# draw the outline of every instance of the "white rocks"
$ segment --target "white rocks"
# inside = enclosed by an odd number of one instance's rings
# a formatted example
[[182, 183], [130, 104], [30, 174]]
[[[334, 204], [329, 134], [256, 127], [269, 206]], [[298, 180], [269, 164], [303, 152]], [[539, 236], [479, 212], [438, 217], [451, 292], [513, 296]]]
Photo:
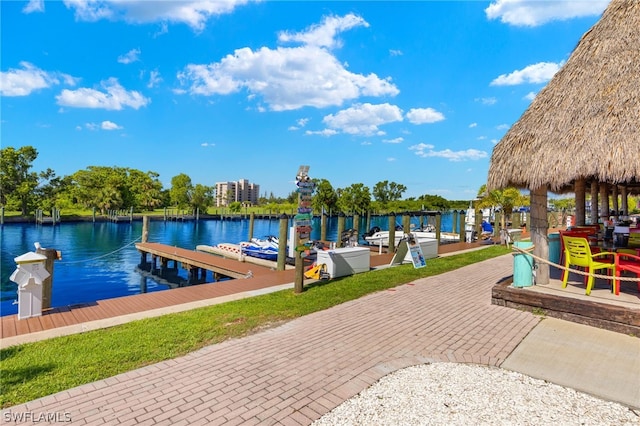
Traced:
[[384, 377], [372, 386], [339, 406], [315, 422], [314, 426], [339, 425], [377, 425], [586, 425], [640, 425], [640, 414], [620, 404], [601, 400], [592, 396], [514, 372], [485, 366], [450, 363], [435, 363], [403, 369]]

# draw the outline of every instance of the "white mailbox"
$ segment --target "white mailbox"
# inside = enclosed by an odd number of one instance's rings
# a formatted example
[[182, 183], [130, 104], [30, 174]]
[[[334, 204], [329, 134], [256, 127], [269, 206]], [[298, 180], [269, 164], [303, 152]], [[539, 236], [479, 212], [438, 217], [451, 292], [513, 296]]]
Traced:
[[42, 312], [42, 285], [44, 280], [50, 276], [49, 272], [45, 268], [46, 256], [31, 251], [13, 259], [17, 264], [17, 268], [10, 277], [10, 280], [18, 284], [18, 319], [23, 319], [36, 316], [40, 316]]

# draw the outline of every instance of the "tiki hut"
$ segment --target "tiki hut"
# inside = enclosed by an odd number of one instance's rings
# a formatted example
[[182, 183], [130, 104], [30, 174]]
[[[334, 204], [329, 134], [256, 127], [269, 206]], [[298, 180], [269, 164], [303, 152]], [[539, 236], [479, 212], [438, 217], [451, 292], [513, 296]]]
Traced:
[[[600, 216], [609, 216], [609, 194], [615, 195], [614, 206], [617, 210], [618, 190], [622, 196], [623, 209], [627, 210], [626, 197], [629, 192], [637, 192], [640, 188], [640, 0], [612, 0], [598, 22], [584, 34], [565, 65], [557, 73], [495, 147], [492, 154], [487, 183], [489, 189], [504, 188], [510, 186], [531, 190], [531, 232], [535, 256], [548, 258], [547, 219], [547, 192], [576, 194], [576, 224], [585, 224], [585, 188], [590, 187], [592, 202], [592, 221], [598, 222], [598, 196], [601, 201]], [[538, 284], [549, 283], [549, 265], [541, 264], [537, 274]]]

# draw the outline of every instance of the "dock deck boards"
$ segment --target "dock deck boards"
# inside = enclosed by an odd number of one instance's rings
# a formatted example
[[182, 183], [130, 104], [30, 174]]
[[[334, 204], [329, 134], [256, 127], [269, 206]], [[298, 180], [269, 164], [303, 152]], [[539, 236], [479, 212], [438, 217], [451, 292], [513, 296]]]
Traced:
[[165, 258], [178, 261], [184, 264], [193, 266], [204, 269], [233, 278], [245, 278], [248, 274], [259, 275], [263, 275], [272, 272], [270, 269], [256, 264], [236, 261], [236, 260], [224, 258], [207, 253], [167, 245], [158, 243], [137, 243], [135, 246], [139, 251]]
[[[100, 320], [193, 302], [250, 291], [258, 290], [295, 282], [295, 269], [276, 271], [253, 264], [249, 264], [230, 259], [224, 259], [205, 253], [195, 252], [175, 247], [176, 253], [190, 252], [189, 256], [195, 254], [204, 262], [213, 262], [212, 257], [218, 265], [224, 265], [229, 269], [248, 272], [249, 268], [253, 273], [253, 277], [201, 284], [167, 290], [121, 297], [70, 306], [57, 307], [43, 311], [42, 316], [19, 320], [15, 314], [1, 317], [0, 338], [5, 338]], [[390, 264], [393, 254], [377, 254], [377, 248], [371, 248], [371, 266], [375, 267]], [[476, 247], [476, 243], [454, 243], [439, 246], [439, 254]], [[145, 249], [160, 248], [165, 245], [145, 242]]]

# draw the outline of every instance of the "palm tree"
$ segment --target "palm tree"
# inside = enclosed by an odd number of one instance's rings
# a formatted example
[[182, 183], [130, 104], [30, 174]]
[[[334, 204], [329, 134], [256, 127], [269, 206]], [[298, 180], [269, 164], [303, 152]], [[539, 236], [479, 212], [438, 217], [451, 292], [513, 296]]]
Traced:
[[486, 185], [482, 185], [478, 192], [478, 196], [479, 200], [477, 205], [479, 209], [494, 207], [499, 207], [503, 213], [501, 217], [501, 229], [506, 230], [506, 219], [507, 215], [510, 215], [514, 207], [522, 205], [526, 202], [527, 198], [517, 188], [511, 187], [491, 191], [487, 191]]

